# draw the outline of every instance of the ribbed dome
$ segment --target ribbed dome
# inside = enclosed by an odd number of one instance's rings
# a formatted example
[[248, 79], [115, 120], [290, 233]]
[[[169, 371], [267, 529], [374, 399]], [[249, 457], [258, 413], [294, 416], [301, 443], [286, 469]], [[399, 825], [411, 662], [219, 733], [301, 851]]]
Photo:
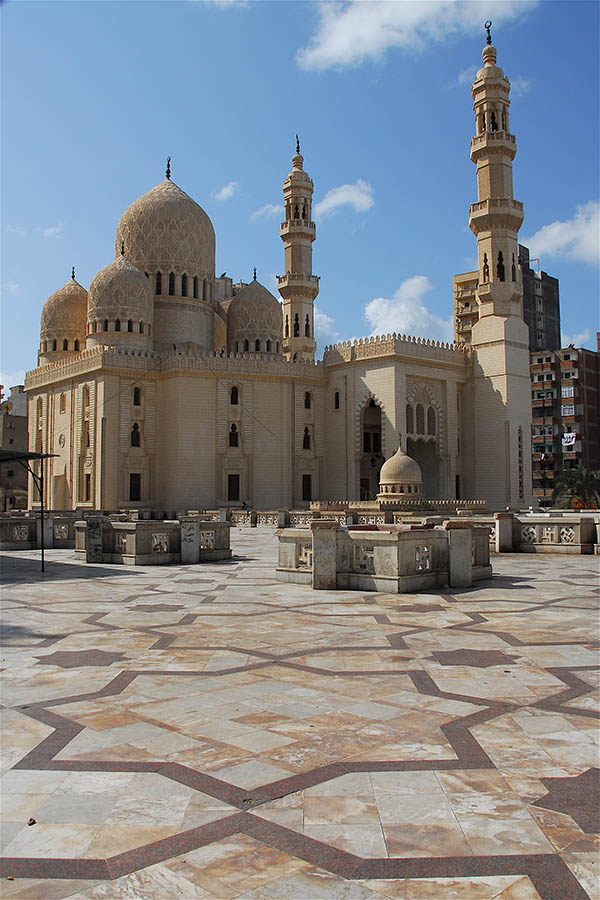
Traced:
[[240, 352], [243, 348], [243, 341], [248, 339], [250, 352], [255, 350], [255, 342], [259, 339], [261, 352], [267, 350], [266, 342], [271, 341], [271, 351], [276, 352], [276, 343], [282, 341], [282, 313], [280, 303], [259, 281], [255, 280], [238, 291], [229, 305], [227, 316], [228, 330], [228, 343], [230, 352], [234, 352], [236, 341]]
[[215, 235], [211, 220], [202, 208], [172, 181], [166, 179], [133, 202], [122, 215], [116, 233], [116, 255], [120, 255], [122, 242], [129, 259], [144, 272], [153, 273], [157, 271], [202, 276], [214, 277]]
[[388, 459], [382, 466], [379, 477], [380, 485], [408, 485], [421, 487], [422, 481], [422, 473], [419, 465], [415, 460], [410, 457], [399, 447], [395, 454]]
[[42, 310], [40, 336], [41, 341], [58, 341], [60, 350], [65, 339], [69, 340], [69, 349], [73, 349], [70, 343], [74, 340], [85, 340], [88, 296], [86, 291], [73, 277], [47, 299]]

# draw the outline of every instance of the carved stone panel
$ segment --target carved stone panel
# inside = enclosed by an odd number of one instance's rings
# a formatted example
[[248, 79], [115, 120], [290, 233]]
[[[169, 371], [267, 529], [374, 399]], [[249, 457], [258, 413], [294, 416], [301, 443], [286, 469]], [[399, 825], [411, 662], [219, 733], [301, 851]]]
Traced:
[[155, 553], [169, 553], [169, 548], [168, 533], [157, 532], [159, 533], [152, 533], [152, 551]]

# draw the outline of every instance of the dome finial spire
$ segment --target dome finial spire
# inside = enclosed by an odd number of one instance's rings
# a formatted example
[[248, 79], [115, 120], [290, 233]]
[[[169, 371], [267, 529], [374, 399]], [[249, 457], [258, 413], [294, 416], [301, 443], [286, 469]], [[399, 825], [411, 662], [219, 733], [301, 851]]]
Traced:
[[257, 279], [257, 269], [258, 268], [254, 267], [253, 272], [253, 280], [256, 281]]
[[166, 174], [166, 179], [170, 181], [171, 175], [171, 167], [170, 165], [171, 161], [171, 157], [169, 156], [167, 157]]
[[72, 280], [75, 280], [75, 268], [73, 265], [72, 269], [72, 273], [71, 276]]
[[487, 37], [486, 41], [487, 45], [491, 45], [492, 43], [491, 32], [490, 30], [493, 24], [491, 20], [487, 20], [489, 21], [486, 21], [484, 26], [487, 32]]
[[300, 144], [298, 135], [296, 132], [296, 153], [299, 154], [300, 154]]

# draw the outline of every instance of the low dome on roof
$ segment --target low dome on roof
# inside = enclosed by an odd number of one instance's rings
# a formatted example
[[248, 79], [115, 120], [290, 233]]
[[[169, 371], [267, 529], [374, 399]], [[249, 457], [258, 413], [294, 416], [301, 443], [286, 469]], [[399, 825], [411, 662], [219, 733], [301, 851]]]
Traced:
[[234, 343], [246, 340], [250, 341], [250, 349], [254, 350], [253, 340], [261, 340], [261, 349], [266, 349], [266, 341], [270, 339], [272, 346], [272, 352], [276, 350], [273, 342], [282, 342], [282, 312], [280, 302], [259, 282], [255, 279], [249, 284], [244, 286], [234, 297], [229, 305], [227, 315], [229, 348], [232, 352]]
[[420, 487], [422, 483], [422, 473], [419, 465], [414, 459], [410, 457], [399, 447], [395, 454], [388, 459], [383, 465], [381, 469], [379, 479], [380, 485], [416, 485]]
[[73, 277], [48, 298], [42, 310], [40, 335], [41, 341], [48, 340], [64, 340], [85, 339], [88, 298], [88, 293]]
[[215, 233], [209, 216], [194, 200], [169, 179], [165, 180], [134, 201], [122, 214], [116, 233], [116, 254], [120, 254], [123, 241], [127, 255], [135, 265], [144, 271], [153, 272], [158, 271], [203, 276], [214, 277], [215, 243]]
[[120, 256], [95, 275], [89, 287], [88, 318], [91, 321], [95, 319], [113, 318], [140, 320], [147, 323], [153, 320], [153, 299], [151, 290], [147, 277], [125, 256]]

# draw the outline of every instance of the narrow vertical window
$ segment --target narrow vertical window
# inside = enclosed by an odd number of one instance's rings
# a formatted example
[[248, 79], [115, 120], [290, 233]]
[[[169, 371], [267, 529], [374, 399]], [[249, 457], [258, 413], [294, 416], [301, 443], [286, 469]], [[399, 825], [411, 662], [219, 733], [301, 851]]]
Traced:
[[198, 277], [194, 275], [193, 280], [193, 298], [198, 299]]
[[108, 321], [106, 318], [103, 323], [103, 331], [106, 332], [108, 331]]
[[407, 403], [406, 408], [406, 429], [408, 434], [412, 434], [414, 430], [414, 424], [413, 409], [411, 405]]
[[181, 296], [186, 297], [187, 297], [187, 274], [183, 274], [181, 278]]
[[144, 333], [144, 325], [143, 321], [140, 321], [139, 329], [139, 333], [142, 334]]
[[85, 474], [84, 497], [85, 501], [91, 501], [91, 476], [90, 472]]
[[248, 352], [249, 350], [249, 343], [248, 339], [245, 339], [244, 342], [244, 352]]
[[499, 282], [505, 282], [505, 270], [503, 256], [502, 251], [499, 251], [498, 255], [497, 270], [497, 276]]
[[155, 278], [155, 295], [162, 295], [162, 276], [161, 272], [157, 272]]
[[52, 343], [52, 350], [55, 351], [57, 350], [57, 341], [55, 338]]
[[169, 285], [168, 290], [169, 296], [174, 296], [175, 294], [175, 275], [172, 271], [169, 274]]
[[269, 338], [266, 343], [266, 352], [271, 352], [272, 344], [271, 340]]
[[436, 433], [436, 422], [435, 411], [433, 407], [429, 407], [427, 413], [427, 434], [433, 437]]
[[335, 391], [334, 396], [334, 409], [339, 409], [340, 407], [340, 393], [339, 391]]
[[116, 319], [115, 322], [115, 330], [116, 332], [120, 332], [121, 330], [121, 324], [120, 319]]
[[422, 404], [417, 404], [416, 409], [416, 430], [417, 434], [425, 434], [424, 415], [424, 410]]
[[130, 473], [129, 478], [129, 501], [139, 501], [141, 498], [141, 473]]
[[288, 315], [286, 315], [285, 320], [285, 338], [289, 337], [289, 319]]
[[129, 332], [133, 332], [133, 322], [130, 318], [128, 321], [127, 327], [127, 331]]
[[303, 449], [310, 450], [311, 446], [311, 438], [309, 428], [305, 426], [304, 430], [303, 441]]
[[141, 406], [141, 389], [137, 386], [133, 388], [133, 406]]
[[240, 474], [228, 474], [228, 501], [239, 501], [240, 497]]
[[79, 351], [80, 347], [80, 343], [79, 340], [76, 339], [74, 342], [74, 351]]
[[237, 428], [235, 424], [232, 424], [230, 428], [229, 435], [229, 447], [238, 447], [239, 443], [239, 436]]
[[230, 405], [238, 405], [239, 399], [239, 394], [237, 386], [232, 386], [230, 394]]
[[63, 348], [62, 346], [63, 351], [67, 351], [68, 349], [68, 341], [69, 340], [65, 339], [63, 341]]
[[310, 321], [308, 313], [306, 316], [305, 325], [305, 335], [306, 337], [310, 337]]
[[140, 447], [140, 441], [141, 437], [138, 423], [134, 423], [132, 427], [131, 436], [131, 447]]
[[300, 332], [299, 317], [298, 313], [297, 315], [296, 313], [294, 320], [294, 337], [298, 337]]
[[516, 267], [515, 260], [515, 256], [513, 253], [512, 257], [512, 261], [511, 272], [512, 281], [515, 282], [517, 281]]
[[482, 278], [482, 283], [489, 283], [489, 267], [487, 255], [485, 252], [483, 257]]
[[260, 351], [260, 340], [256, 339], [255, 342], [255, 351], [258, 352]]
[[311, 474], [303, 474], [302, 479], [302, 498], [303, 502], [310, 501], [312, 498]]
[[206, 301], [208, 299], [207, 284], [207, 280], [203, 278], [202, 287], [202, 299]]
[[305, 409], [311, 409], [311, 394], [308, 390], [307, 392], [306, 390], [304, 400], [304, 405]]

